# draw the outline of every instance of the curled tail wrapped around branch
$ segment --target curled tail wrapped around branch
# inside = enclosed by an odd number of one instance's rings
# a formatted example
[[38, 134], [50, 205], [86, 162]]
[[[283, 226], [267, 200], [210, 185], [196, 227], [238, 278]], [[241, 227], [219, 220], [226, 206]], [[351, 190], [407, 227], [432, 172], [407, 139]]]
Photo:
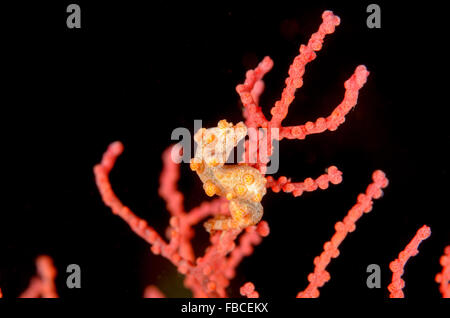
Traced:
[[207, 129], [202, 128], [195, 134], [194, 139], [198, 146], [194, 157], [191, 161], [190, 166], [192, 170], [197, 172], [202, 182], [205, 193], [209, 196], [217, 195], [226, 197], [229, 201], [229, 208], [231, 216], [219, 216], [209, 220], [204, 224], [208, 232], [219, 230], [242, 229], [256, 224], [261, 220], [263, 213], [263, 209], [261, 201], [266, 192], [266, 179], [257, 169], [245, 164], [225, 164], [231, 152], [237, 145], [247, 134], [247, 127], [241, 122], [235, 125], [224, 120], [220, 120], [217, 127]]

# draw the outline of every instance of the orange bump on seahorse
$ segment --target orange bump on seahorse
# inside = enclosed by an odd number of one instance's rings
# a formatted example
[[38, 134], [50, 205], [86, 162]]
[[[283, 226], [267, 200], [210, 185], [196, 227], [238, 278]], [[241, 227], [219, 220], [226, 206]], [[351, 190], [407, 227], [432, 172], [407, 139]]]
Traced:
[[208, 232], [219, 230], [242, 229], [256, 224], [261, 220], [263, 213], [263, 208], [260, 202], [266, 192], [266, 180], [262, 174], [256, 169], [245, 164], [225, 164], [232, 150], [247, 134], [247, 128], [242, 121], [235, 125], [224, 120], [220, 120], [217, 127], [207, 129], [202, 128], [195, 134], [194, 139], [197, 144], [197, 149], [194, 157], [191, 161], [190, 166], [192, 170], [197, 172], [202, 182], [205, 193], [209, 196], [217, 195], [226, 197], [229, 201], [229, 208], [231, 216], [219, 216], [205, 222], [205, 227]]

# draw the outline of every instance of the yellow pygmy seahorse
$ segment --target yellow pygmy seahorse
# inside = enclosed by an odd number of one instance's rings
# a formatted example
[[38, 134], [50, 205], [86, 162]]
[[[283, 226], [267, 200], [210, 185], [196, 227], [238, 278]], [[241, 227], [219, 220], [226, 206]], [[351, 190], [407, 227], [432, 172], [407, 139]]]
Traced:
[[208, 232], [219, 230], [242, 229], [248, 226], [257, 224], [261, 220], [263, 213], [263, 209], [261, 201], [266, 192], [266, 180], [262, 174], [257, 169], [245, 164], [230, 164], [224, 165], [233, 148], [247, 135], [247, 128], [243, 122], [234, 125], [224, 120], [220, 120], [217, 127], [207, 129], [203, 128], [195, 134], [194, 139], [198, 146], [194, 157], [191, 161], [190, 166], [192, 170], [197, 172], [202, 182], [205, 193], [209, 196], [217, 195], [226, 197], [229, 201], [229, 208], [231, 217], [219, 216], [209, 220], [205, 223], [205, 227]]

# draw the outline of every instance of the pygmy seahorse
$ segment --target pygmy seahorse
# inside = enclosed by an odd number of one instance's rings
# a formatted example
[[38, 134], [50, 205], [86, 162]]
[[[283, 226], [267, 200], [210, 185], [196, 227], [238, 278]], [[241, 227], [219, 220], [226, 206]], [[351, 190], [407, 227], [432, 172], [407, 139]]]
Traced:
[[263, 209], [261, 201], [266, 192], [266, 179], [257, 169], [245, 164], [225, 164], [231, 152], [247, 134], [247, 128], [242, 121], [235, 125], [224, 120], [220, 120], [217, 127], [207, 129], [202, 128], [195, 134], [194, 139], [197, 144], [197, 149], [195, 153], [195, 157], [191, 159], [190, 166], [192, 170], [197, 172], [202, 182], [205, 193], [209, 196], [217, 195], [226, 197], [229, 201], [229, 208], [231, 216], [218, 216], [205, 222], [205, 227], [208, 232], [218, 230], [241, 229], [257, 224], [261, 220], [263, 213]]

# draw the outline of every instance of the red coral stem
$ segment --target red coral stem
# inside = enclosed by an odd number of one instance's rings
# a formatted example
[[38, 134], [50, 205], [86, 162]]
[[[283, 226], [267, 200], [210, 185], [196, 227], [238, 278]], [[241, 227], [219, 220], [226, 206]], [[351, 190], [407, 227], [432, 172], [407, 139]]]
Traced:
[[240, 289], [240, 293], [242, 296], [246, 296], [248, 298], [259, 298], [259, 294], [255, 289], [255, 287], [253, 283], [249, 282], [246, 282]]
[[357, 103], [359, 91], [366, 82], [369, 73], [364, 65], [359, 65], [355, 70], [354, 74], [346, 81], [344, 85], [346, 90], [342, 101], [327, 118], [319, 118], [314, 122], [309, 121], [306, 124], [294, 126], [281, 127], [279, 134], [280, 140], [284, 138], [291, 139], [304, 139], [307, 135], [320, 133], [327, 130], [334, 131], [345, 121], [345, 117], [349, 112]]
[[416, 234], [410, 242], [405, 248], [401, 253], [400, 251], [398, 258], [390, 263], [389, 267], [393, 273], [392, 277], [392, 281], [388, 288], [390, 292], [390, 298], [404, 298], [404, 294], [402, 290], [404, 288], [405, 284], [404, 280], [401, 278], [404, 272], [404, 268], [409, 258], [418, 254], [418, 247], [421, 242], [426, 239], [431, 235], [431, 231], [428, 226], [424, 225], [418, 230]]
[[36, 262], [37, 276], [32, 278], [29, 285], [25, 291], [18, 297], [23, 298], [36, 298], [40, 297], [45, 298], [57, 298], [58, 294], [56, 290], [55, 279], [57, 272], [52, 260], [48, 255], [42, 255], [36, 258]]
[[323, 41], [326, 35], [334, 32], [336, 26], [340, 25], [340, 19], [330, 11], [325, 11], [322, 15], [323, 20], [317, 32], [313, 33], [307, 45], [301, 45], [299, 50], [300, 54], [296, 57], [289, 69], [289, 76], [285, 81], [286, 85], [282, 93], [281, 99], [275, 103], [274, 107], [271, 110], [272, 118], [270, 122], [270, 127], [280, 127], [282, 121], [286, 116], [288, 112], [288, 109], [294, 98], [296, 90], [303, 85], [303, 77], [306, 65], [317, 57], [316, 56], [315, 51], [319, 51], [322, 47]]
[[333, 184], [339, 184], [342, 180], [342, 172], [338, 170], [336, 166], [332, 166], [327, 169], [327, 173], [320, 176], [316, 179], [308, 178], [301, 182], [292, 182], [287, 178], [283, 176], [276, 180], [270, 176], [266, 177], [267, 181], [266, 186], [276, 193], [282, 190], [287, 193], [293, 193], [294, 196], [297, 197], [302, 195], [305, 190], [309, 192], [317, 190], [318, 188], [323, 189], [327, 189], [330, 182]]
[[111, 144], [103, 156], [101, 163], [96, 165], [94, 168], [94, 172], [97, 186], [101, 195], [103, 202], [109, 207], [110, 207], [113, 213], [121, 217], [130, 227], [135, 233], [149, 243], [154, 254], [161, 254], [177, 266], [182, 265], [186, 265], [182, 258], [176, 253], [152, 227], [148, 225], [146, 221], [137, 216], [127, 207], [122, 204], [113, 191], [109, 179], [109, 173], [113, 167], [117, 158], [123, 151], [123, 144], [117, 141]]
[[444, 255], [442, 255], [440, 259], [440, 263], [442, 267], [442, 272], [436, 275], [436, 279], [435, 277], [436, 282], [440, 284], [439, 289], [441, 293], [443, 298], [450, 298], [450, 282], [449, 284], [450, 278], [450, 245], [446, 247], [444, 251]]
[[356, 228], [356, 222], [363, 214], [371, 211], [373, 202], [373, 199], [377, 199], [381, 197], [382, 193], [381, 189], [386, 187], [388, 185], [388, 181], [384, 173], [380, 170], [376, 170], [372, 176], [373, 182], [368, 186], [365, 193], [358, 195], [357, 202], [349, 211], [346, 217], [341, 221], [336, 223], [335, 228], [336, 232], [329, 241], [324, 244], [324, 250], [319, 257], [314, 258], [314, 272], [308, 275], [309, 284], [305, 290], [298, 293], [297, 298], [316, 298], [320, 296], [319, 288], [329, 281], [330, 275], [326, 269], [332, 258], [335, 258], [339, 256], [339, 246], [349, 233], [354, 231]]

